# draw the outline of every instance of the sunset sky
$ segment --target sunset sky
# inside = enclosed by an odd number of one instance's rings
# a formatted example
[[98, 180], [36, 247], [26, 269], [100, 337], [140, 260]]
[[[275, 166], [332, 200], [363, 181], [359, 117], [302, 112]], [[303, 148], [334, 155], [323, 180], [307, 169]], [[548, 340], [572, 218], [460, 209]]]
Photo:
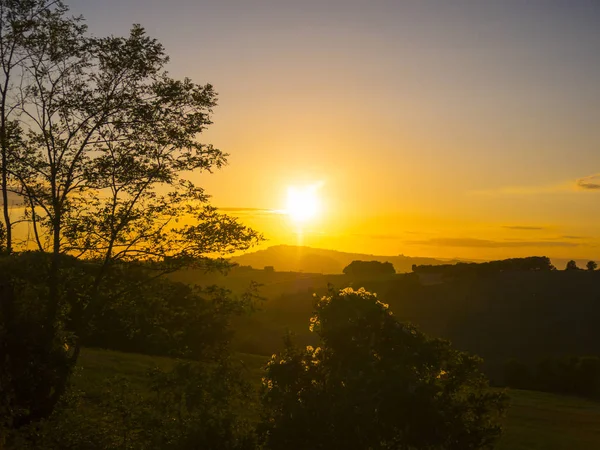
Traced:
[[[217, 173], [196, 179], [213, 197], [213, 202], [264, 233], [270, 245], [286, 243], [368, 253], [489, 259], [532, 255], [600, 259], [600, 174], [600, 129], [600, 2], [593, 0], [404, 1], [400, 0], [67, 0], [73, 13], [85, 15], [92, 34], [126, 34], [132, 23], [139, 23], [164, 44], [171, 58], [170, 75], [213, 84], [220, 95], [213, 124], [202, 139], [230, 154], [229, 165]], [[317, 216], [300, 224], [283, 214], [289, 187], [317, 186], [321, 206]]]

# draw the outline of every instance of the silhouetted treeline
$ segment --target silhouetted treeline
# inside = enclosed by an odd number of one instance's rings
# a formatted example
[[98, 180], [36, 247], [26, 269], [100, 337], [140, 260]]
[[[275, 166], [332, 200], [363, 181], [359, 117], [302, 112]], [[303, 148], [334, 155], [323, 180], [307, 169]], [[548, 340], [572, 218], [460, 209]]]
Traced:
[[350, 276], [369, 276], [392, 275], [396, 273], [394, 267], [391, 262], [369, 261], [365, 261], [355, 260], [343, 269], [343, 273]]
[[440, 265], [413, 265], [412, 269], [414, 273], [430, 273], [441, 274], [447, 277], [469, 275], [482, 275], [501, 272], [512, 271], [543, 271], [556, 270], [548, 257], [528, 257], [526, 258], [517, 258], [479, 263], [463, 263]]
[[165, 278], [152, 278], [152, 274], [135, 267], [124, 267], [112, 279], [113, 287], [124, 292], [115, 299], [108, 294], [101, 308], [93, 319], [82, 337], [84, 346], [155, 355], [192, 358], [197, 360], [213, 359], [222, 352], [230, 339], [232, 332], [229, 328], [230, 317], [243, 312], [252, 306], [253, 295], [250, 291], [242, 298], [232, 296], [230, 291], [215, 286], [200, 288], [192, 285], [175, 282]]
[[552, 357], [543, 359], [536, 364], [528, 364], [514, 359], [507, 362], [504, 367], [504, 382], [507, 387], [583, 396], [590, 398], [600, 398], [600, 358], [593, 356], [571, 356], [562, 358]]

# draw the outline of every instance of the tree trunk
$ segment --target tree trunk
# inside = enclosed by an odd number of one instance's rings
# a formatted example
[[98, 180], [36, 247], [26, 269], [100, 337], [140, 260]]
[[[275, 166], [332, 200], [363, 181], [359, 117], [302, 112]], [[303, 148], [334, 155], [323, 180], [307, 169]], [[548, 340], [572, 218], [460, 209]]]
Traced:
[[12, 251], [12, 226], [10, 217], [10, 213], [8, 201], [8, 170], [7, 166], [8, 162], [8, 156], [9, 146], [7, 133], [6, 112], [6, 90], [8, 83], [8, 76], [5, 82], [5, 89], [2, 96], [0, 108], [0, 140], [1, 162], [1, 184], [3, 207], [3, 213], [6, 230], [6, 251], [9, 255]]

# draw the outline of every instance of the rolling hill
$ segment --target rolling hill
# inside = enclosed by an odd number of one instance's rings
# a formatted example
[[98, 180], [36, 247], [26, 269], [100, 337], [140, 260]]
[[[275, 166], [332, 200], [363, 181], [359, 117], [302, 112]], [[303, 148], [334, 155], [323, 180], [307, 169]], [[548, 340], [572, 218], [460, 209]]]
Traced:
[[411, 272], [413, 264], [420, 265], [435, 265], [455, 263], [459, 260], [445, 260], [422, 257], [411, 257], [402, 255], [388, 256], [342, 252], [338, 251], [300, 246], [279, 245], [232, 258], [232, 261], [244, 266], [250, 266], [259, 270], [267, 266], [273, 266], [275, 270], [280, 271], [301, 272], [331, 274], [337, 274], [342, 273], [343, 268], [355, 260], [391, 262], [397, 273], [406, 273]]

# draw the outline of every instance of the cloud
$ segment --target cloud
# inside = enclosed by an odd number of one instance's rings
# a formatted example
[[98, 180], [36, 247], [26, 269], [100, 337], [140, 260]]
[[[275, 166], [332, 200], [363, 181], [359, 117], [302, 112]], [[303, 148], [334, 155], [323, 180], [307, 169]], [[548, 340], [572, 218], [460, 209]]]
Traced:
[[583, 236], [567, 235], [562, 235], [564, 236], [560, 236], [559, 239], [569, 239], [574, 240], [585, 239], [586, 237], [587, 236]]
[[470, 194], [475, 195], [495, 196], [502, 195], [531, 195], [548, 194], [564, 192], [596, 191], [600, 190], [600, 173], [590, 175], [580, 178], [574, 181], [570, 181], [559, 183], [544, 185], [507, 186], [496, 188], [470, 191]]
[[581, 178], [576, 181], [576, 185], [579, 189], [588, 190], [600, 190], [600, 174], [595, 174], [585, 177]]
[[493, 196], [504, 195], [531, 195], [548, 194], [573, 191], [574, 189], [571, 181], [566, 183], [547, 185], [513, 186], [508, 186], [496, 188], [479, 190], [470, 191], [470, 194], [475, 195]]
[[433, 238], [433, 239], [417, 241], [407, 241], [408, 244], [429, 246], [452, 247], [475, 248], [504, 248], [527, 247], [574, 247], [579, 245], [578, 243], [559, 241], [498, 241], [470, 238]]
[[536, 226], [523, 226], [515, 225], [513, 226], [503, 226], [503, 228], [507, 229], [516, 230], [535, 231], [544, 230], [545, 228], [546, 227]]

